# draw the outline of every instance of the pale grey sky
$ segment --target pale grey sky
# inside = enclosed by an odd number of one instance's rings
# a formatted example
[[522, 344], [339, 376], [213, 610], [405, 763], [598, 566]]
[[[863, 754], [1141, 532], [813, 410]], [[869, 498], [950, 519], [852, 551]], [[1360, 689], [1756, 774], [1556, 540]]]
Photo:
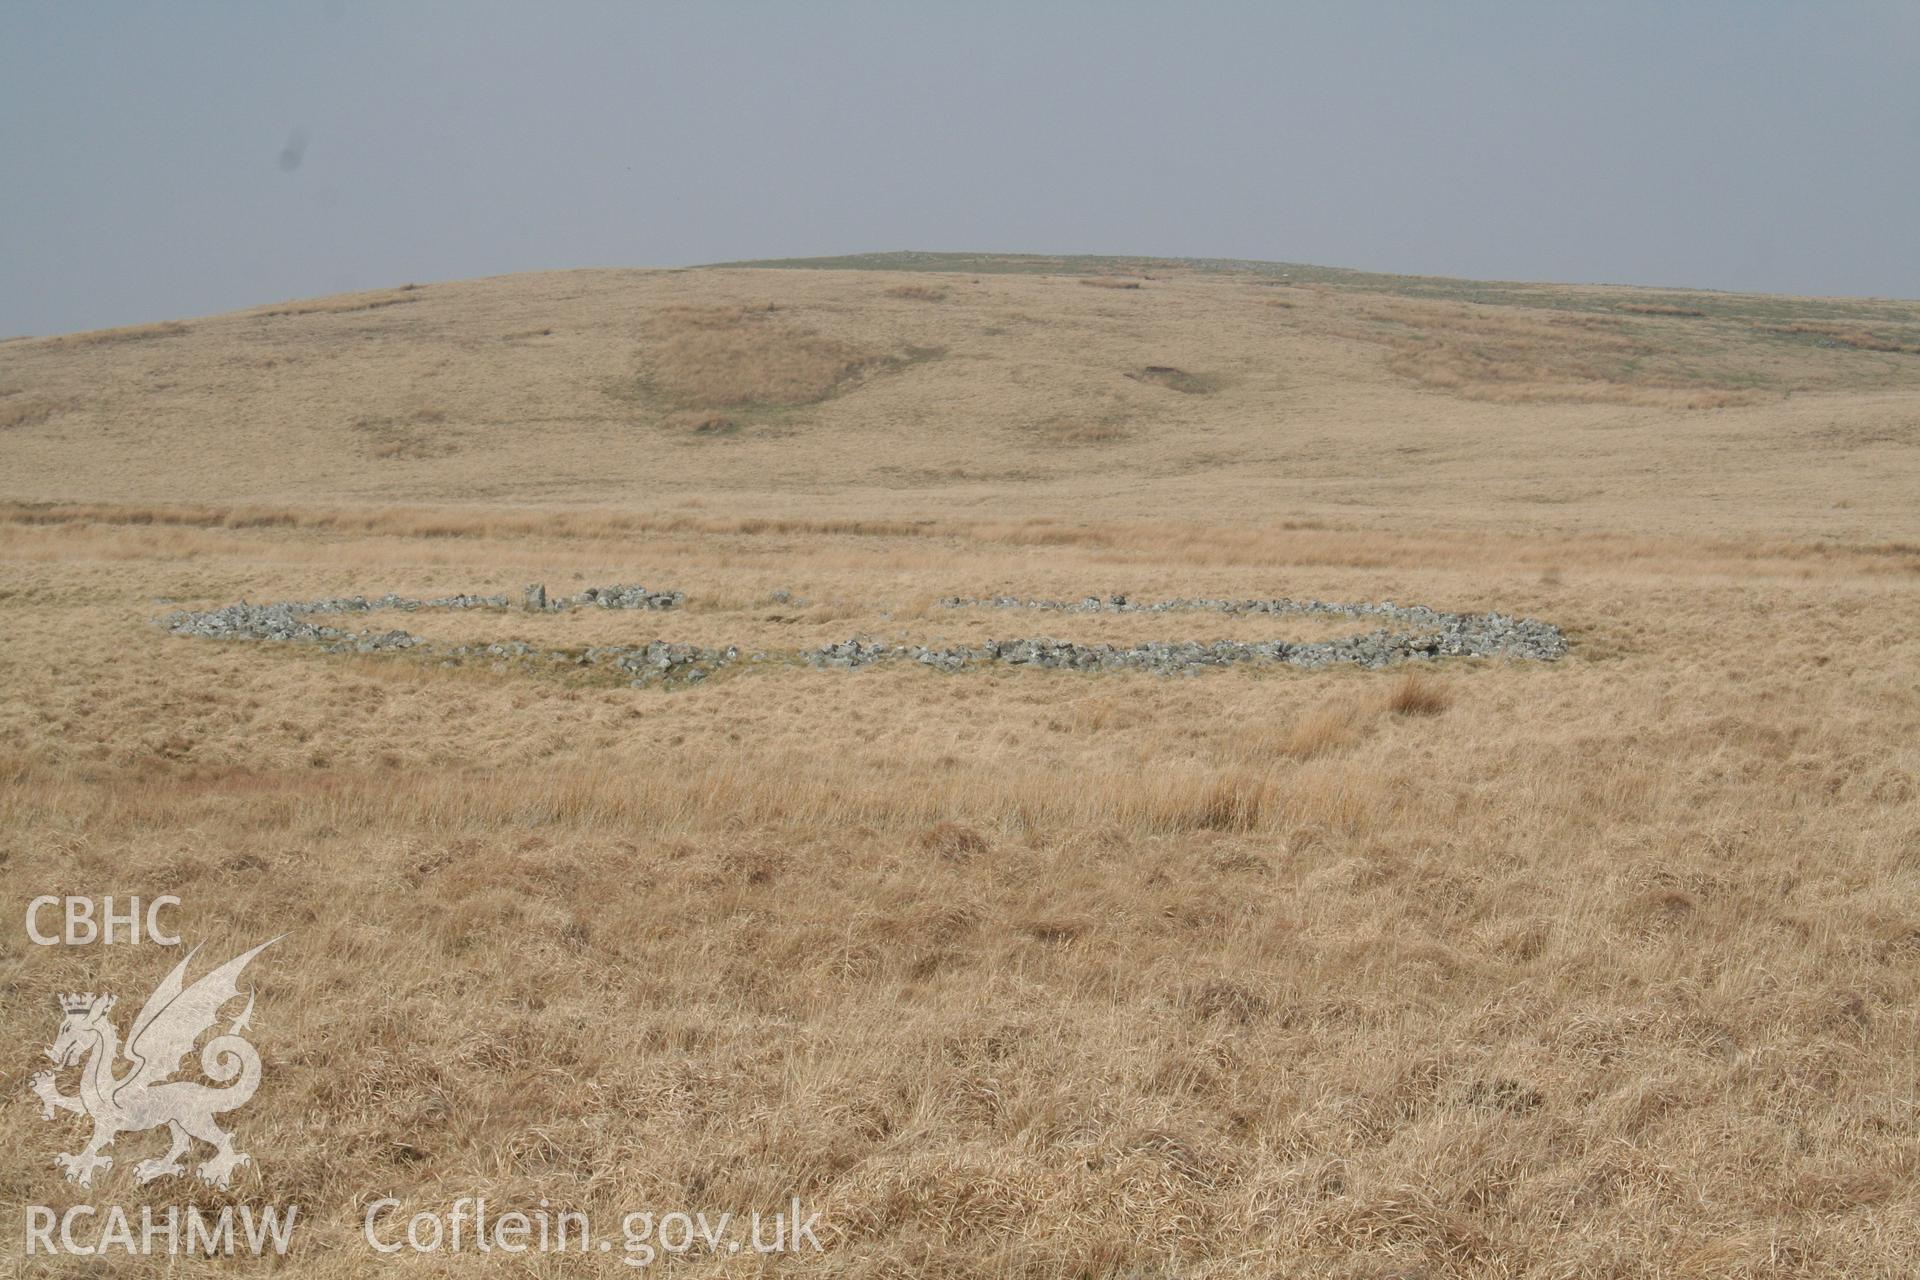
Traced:
[[169, 318], [347, 289], [558, 267], [649, 265], [906, 248], [1248, 257], [1432, 274], [1920, 297], [1920, 5], [1913, 0], [1420, 3], [926, 3], [486, 4], [297, 0], [283, 4], [7, 4], [0, 23], [0, 337]]

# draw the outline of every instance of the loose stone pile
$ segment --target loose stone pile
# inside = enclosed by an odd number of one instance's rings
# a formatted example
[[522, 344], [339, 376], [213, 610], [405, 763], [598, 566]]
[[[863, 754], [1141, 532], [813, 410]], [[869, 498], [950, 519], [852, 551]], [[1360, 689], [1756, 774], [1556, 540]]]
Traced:
[[[415, 611], [426, 610], [509, 609], [513, 605], [508, 595], [458, 595], [430, 598], [412, 598], [391, 593], [372, 598], [361, 596], [259, 605], [240, 603], [205, 612], [179, 611], [161, 618], [159, 623], [175, 634], [210, 638], [318, 642], [330, 651], [372, 652], [430, 646], [430, 642], [397, 628], [383, 633], [355, 632], [307, 620], [310, 616], [366, 613], [383, 610]], [[685, 599], [683, 592], [655, 592], [638, 585], [616, 585], [587, 589], [573, 596], [549, 599], [537, 583], [523, 592], [523, 608], [539, 612], [557, 612], [578, 608], [665, 610], [679, 606]]]
[[[683, 592], [652, 592], [639, 585], [618, 585], [586, 589], [574, 596], [549, 599], [542, 584], [532, 584], [523, 589], [523, 606], [530, 611], [563, 611], [576, 608], [630, 609], [663, 610], [677, 607], [685, 601]], [[491, 597], [504, 602], [504, 597]]]
[[[1168, 676], [1245, 663], [1279, 664], [1312, 670], [1343, 663], [1373, 669], [1404, 661], [1461, 656], [1555, 661], [1567, 652], [1564, 634], [1552, 624], [1495, 613], [1462, 614], [1397, 604], [1274, 600], [1173, 600], [1147, 603], [1116, 596], [1069, 601], [949, 597], [942, 605], [1083, 613], [1203, 610], [1237, 614], [1294, 614], [1388, 619], [1403, 626], [1321, 641], [1147, 641], [1131, 645], [1085, 644], [1042, 637], [943, 647], [886, 642], [864, 637], [807, 649], [744, 654], [735, 646], [713, 648], [656, 641], [636, 646], [594, 646], [582, 650], [544, 649], [519, 641], [447, 647], [400, 630], [356, 633], [308, 620], [309, 615], [434, 608], [508, 608], [505, 596], [455, 596], [422, 601], [392, 596], [263, 605], [236, 604], [208, 612], [176, 612], [159, 621], [175, 634], [210, 638], [310, 642], [329, 652], [424, 651], [451, 665], [477, 660], [552, 668], [604, 668], [634, 684], [697, 681], [736, 663], [801, 665], [849, 671], [884, 662], [911, 662], [948, 672], [992, 663], [1078, 671], [1140, 670]], [[580, 607], [665, 610], [684, 602], [681, 592], [649, 592], [635, 585], [598, 588], [550, 601], [538, 585], [523, 594], [523, 608], [541, 613]]]
[[976, 607], [1071, 613], [1156, 613], [1207, 611], [1236, 615], [1279, 615], [1378, 618], [1407, 624], [1404, 630], [1377, 629], [1366, 634], [1313, 643], [1262, 642], [1152, 643], [1116, 652], [1109, 646], [1080, 646], [1047, 640], [1016, 642], [1016, 657], [1000, 659], [1081, 668], [1117, 664], [1155, 670], [1248, 661], [1275, 661], [1311, 668], [1346, 662], [1372, 668], [1407, 659], [1447, 656], [1487, 656], [1553, 661], [1566, 654], [1564, 633], [1551, 624], [1494, 613], [1462, 614], [1390, 602], [1328, 602], [1319, 600], [1178, 598], [1151, 602], [1134, 601], [1123, 594], [1066, 601], [1011, 597], [947, 597], [938, 602], [947, 609]]
[[420, 610], [507, 608], [511, 601], [504, 595], [480, 596], [463, 594], [433, 598], [411, 598], [390, 593], [376, 598], [356, 597], [325, 599], [289, 606], [306, 613], [355, 613], [389, 610], [413, 611]]
[[1237, 615], [1252, 614], [1340, 616], [1356, 618], [1383, 617], [1429, 625], [1442, 618], [1455, 616], [1420, 606], [1402, 606], [1389, 602], [1340, 603], [1282, 598], [1239, 600], [1203, 598], [1180, 598], [1151, 602], [1133, 601], [1125, 594], [1066, 601], [1005, 596], [981, 598], [956, 596], [943, 598], [938, 604], [947, 608], [976, 607], [1081, 613], [1157, 613], [1191, 611], [1211, 611]]
[[320, 602], [309, 604], [287, 602], [265, 605], [235, 604], [207, 612], [177, 611], [158, 620], [173, 634], [219, 639], [230, 639], [319, 642], [332, 649], [349, 648], [364, 652], [376, 649], [408, 648], [425, 642], [400, 629], [381, 634], [349, 632], [339, 628], [306, 621], [310, 613], [336, 613], [348, 610], [318, 607], [336, 602]]
[[1311, 670], [1346, 663], [1372, 669], [1411, 659], [1468, 656], [1555, 660], [1565, 654], [1564, 636], [1549, 624], [1497, 614], [1463, 615], [1435, 613], [1430, 628], [1411, 633], [1381, 630], [1316, 642], [1260, 641], [1148, 641], [1129, 646], [1090, 644], [1041, 638], [986, 642], [980, 645], [944, 648], [851, 641], [802, 654], [808, 665], [855, 668], [890, 658], [911, 660], [943, 670], [957, 670], [970, 665], [996, 663], [1076, 670], [1143, 670], [1161, 674], [1185, 674], [1206, 668], [1245, 663], [1279, 663]]

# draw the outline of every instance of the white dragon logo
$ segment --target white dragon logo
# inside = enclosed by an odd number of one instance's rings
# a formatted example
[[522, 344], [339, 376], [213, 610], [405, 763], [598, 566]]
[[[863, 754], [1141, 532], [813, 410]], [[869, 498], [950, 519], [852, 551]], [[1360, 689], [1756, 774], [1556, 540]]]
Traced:
[[223, 1088], [188, 1080], [171, 1081], [201, 1035], [216, 1025], [221, 1008], [241, 994], [236, 982], [248, 962], [280, 938], [274, 938], [236, 957], [187, 986], [184, 974], [198, 947], [189, 952], [151, 994], [133, 1023], [124, 1052], [133, 1069], [118, 1077], [119, 1035], [108, 1015], [117, 1000], [112, 995], [69, 994], [59, 997], [65, 1020], [46, 1054], [60, 1069], [84, 1062], [76, 1096], [59, 1094], [53, 1070], [36, 1072], [30, 1083], [48, 1120], [59, 1110], [83, 1114], [94, 1120], [93, 1136], [81, 1152], [55, 1157], [69, 1180], [89, 1188], [96, 1172], [111, 1170], [113, 1158], [102, 1153], [121, 1133], [168, 1127], [172, 1144], [163, 1157], [140, 1160], [134, 1170], [139, 1184], [186, 1171], [183, 1158], [195, 1138], [214, 1147], [216, 1154], [198, 1164], [197, 1177], [211, 1186], [227, 1189], [234, 1171], [251, 1157], [235, 1149], [233, 1136], [215, 1125], [214, 1117], [245, 1105], [258, 1088], [262, 1071], [259, 1053], [240, 1033], [249, 1028], [254, 997], [223, 1033], [208, 1041], [199, 1055], [203, 1072]]

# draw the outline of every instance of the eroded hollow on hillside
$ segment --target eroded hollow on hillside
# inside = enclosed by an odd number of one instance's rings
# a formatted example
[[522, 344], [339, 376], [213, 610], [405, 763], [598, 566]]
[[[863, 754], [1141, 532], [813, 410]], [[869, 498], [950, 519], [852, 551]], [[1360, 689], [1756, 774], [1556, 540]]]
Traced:
[[639, 373], [608, 389], [615, 398], [639, 403], [660, 414], [664, 425], [692, 435], [728, 434], [760, 417], [773, 417], [842, 395], [871, 378], [943, 355], [941, 349], [916, 347], [892, 350], [851, 342], [816, 331], [774, 303], [667, 306], [647, 321]]

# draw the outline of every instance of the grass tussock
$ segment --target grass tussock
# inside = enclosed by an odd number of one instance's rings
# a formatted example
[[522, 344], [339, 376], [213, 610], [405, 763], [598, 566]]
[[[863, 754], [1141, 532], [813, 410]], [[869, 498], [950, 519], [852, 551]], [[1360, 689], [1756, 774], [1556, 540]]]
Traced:
[[1451, 705], [1451, 696], [1444, 685], [1429, 673], [1410, 669], [1395, 681], [1389, 693], [1387, 705], [1391, 713], [1402, 716], [1432, 716], [1441, 713]]
[[886, 289], [886, 296], [902, 300], [928, 302], [943, 302], [949, 297], [949, 289], [940, 286], [915, 283], [895, 286]]
[[1707, 314], [1703, 309], [1667, 304], [1637, 303], [1624, 303], [1617, 306], [1616, 310], [1629, 314], [1677, 318], [1702, 318]]
[[920, 839], [921, 847], [936, 857], [949, 861], [966, 861], [991, 850], [991, 841], [979, 831], [962, 823], [944, 820], [929, 827]]
[[1276, 755], [1298, 761], [1308, 761], [1339, 754], [1357, 745], [1372, 728], [1372, 709], [1364, 698], [1342, 697], [1325, 703], [1307, 712], [1285, 729], [1271, 747]]

